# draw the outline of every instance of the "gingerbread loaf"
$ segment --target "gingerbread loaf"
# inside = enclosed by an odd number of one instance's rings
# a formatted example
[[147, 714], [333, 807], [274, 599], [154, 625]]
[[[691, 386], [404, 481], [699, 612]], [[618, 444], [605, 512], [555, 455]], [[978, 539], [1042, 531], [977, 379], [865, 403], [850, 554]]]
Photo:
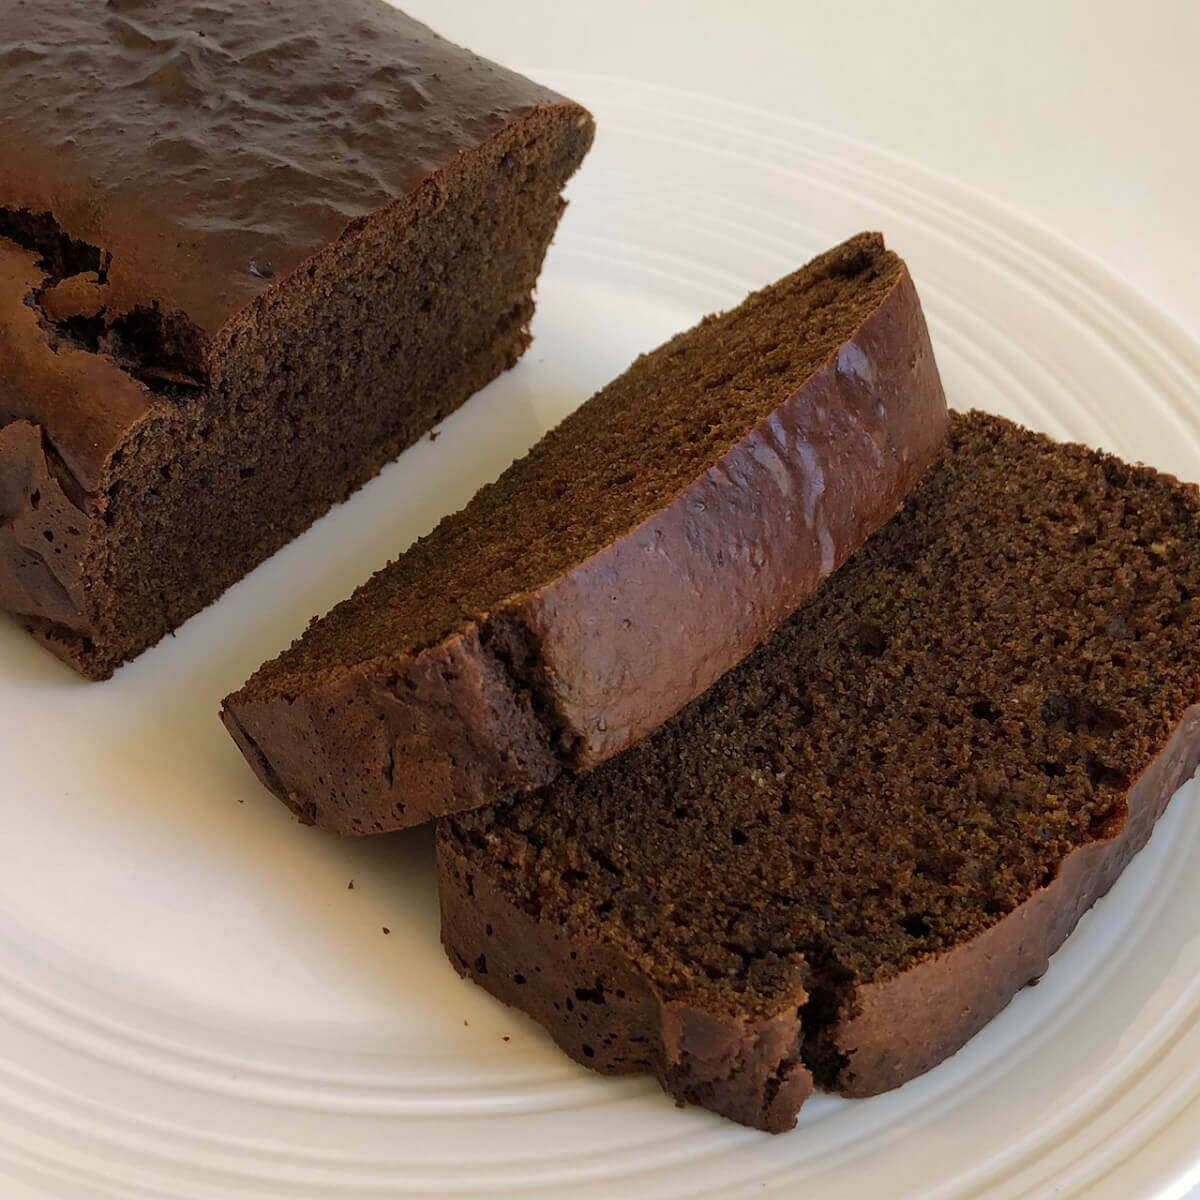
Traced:
[[515, 362], [527, 345], [534, 283], [563, 206], [560, 192], [590, 145], [594, 125], [582, 107], [455, 46], [380, 0], [273, 0], [216, 8], [199, 0], [48, 0], [4, 5], [0, 33], [0, 453], [0, 606], [85, 676], [98, 679], [154, 643], [361, 484], [480, 387]]
[[902, 261], [874, 234], [863, 234], [643, 357], [541, 440], [530, 453], [309, 629], [224, 703], [224, 721], [261, 780], [308, 822], [349, 834], [400, 828], [542, 785], [564, 770], [589, 769], [650, 732], [742, 658], [897, 509], [940, 447], [948, 418], [916, 291]]
[[954, 416], [948, 447], [901, 512], [749, 658], [649, 739], [589, 774], [438, 825], [443, 941], [457, 970], [540, 1021], [572, 1057], [604, 1073], [654, 1072], [673, 1096], [769, 1131], [788, 1129], [813, 1085], [858, 1097], [896, 1087], [950, 1055], [1046, 969], [1049, 957], [1145, 842], [1171, 795], [1200, 764], [1200, 491], [1079, 446], [1058, 445], [993, 416]]

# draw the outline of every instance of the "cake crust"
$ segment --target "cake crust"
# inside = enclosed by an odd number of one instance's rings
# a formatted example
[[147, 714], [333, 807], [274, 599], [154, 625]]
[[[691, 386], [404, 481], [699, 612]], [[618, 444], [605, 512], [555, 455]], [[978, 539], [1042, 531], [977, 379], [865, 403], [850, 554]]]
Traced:
[[213, 5], [205, 0], [114, 0], [106, 5], [49, 0], [7, 7], [0, 43], [0, 78], [9, 99], [0, 115], [0, 211], [51, 215], [68, 242], [95, 249], [105, 277], [101, 298], [110, 318], [155, 306], [184, 320], [193, 335], [181, 349], [201, 371], [213, 342], [232, 335], [226, 324], [353, 225], [412, 191], [461, 153], [486, 142], [517, 117], [539, 106], [569, 103], [556, 93], [447, 41], [426, 26], [380, 0], [269, 0], [255, 5]]
[[514, 903], [474, 863], [453, 820], [439, 821], [436, 832], [442, 943], [456, 971], [537, 1020], [571, 1058], [605, 1075], [652, 1073], [678, 1101], [700, 1104], [744, 1124], [780, 1132], [792, 1126], [797, 1111], [813, 1090], [812, 1076], [796, 1052], [802, 1034], [800, 1013], [808, 997], [798, 977], [780, 1010], [760, 1017], [715, 1013], [666, 995], [632, 958], [604, 940], [574, 938], [571, 931], [552, 921], [544, 921]]

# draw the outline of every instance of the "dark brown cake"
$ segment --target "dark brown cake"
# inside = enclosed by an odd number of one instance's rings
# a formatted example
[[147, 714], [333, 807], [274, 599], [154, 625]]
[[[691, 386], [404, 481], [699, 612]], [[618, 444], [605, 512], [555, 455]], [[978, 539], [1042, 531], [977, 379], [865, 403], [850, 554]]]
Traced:
[[741, 658], [896, 510], [943, 441], [947, 412], [918, 300], [902, 261], [865, 233], [644, 357], [555, 429], [499, 479], [373, 578], [226, 701], [224, 720], [262, 781], [310, 822], [345, 832], [368, 833], [409, 825], [545, 783], [565, 767], [588, 768], [647, 734]]
[[948, 447], [900, 513], [754, 654], [649, 739], [591, 774], [438, 826], [444, 943], [457, 969], [542, 1022], [571, 1056], [605, 1073], [653, 1071], [673, 1096], [770, 1131], [789, 1128], [812, 1083], [857, 1097], [899, 1085], [950, 1055], [1046, 968], [1048, 957], [1143, 844], [1170, 796], [1200, 764], [1200, 491], [1081, 447], [1057, 445], [993, 416], [954, 416]]
[[592, 121], [581, 107], [450, 44], [379, 0], [296, 0], [215, 5], [197, 0], [8, 0], [0, 20], [0, 493], [0, 605], [87, 677], [100, 678], [156, 641], [374, 474], [427, 429], [519, 357], [527, 343], [532, 288], [563, 205], [559, 192], [591, 143]]

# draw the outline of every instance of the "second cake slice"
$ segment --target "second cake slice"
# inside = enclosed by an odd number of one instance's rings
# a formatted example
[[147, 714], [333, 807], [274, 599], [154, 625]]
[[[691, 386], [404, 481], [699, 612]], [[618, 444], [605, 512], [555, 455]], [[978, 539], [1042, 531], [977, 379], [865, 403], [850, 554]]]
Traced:
[[1059, 445], [994, 416], [953, 416], [947, 447], [902, 511], [750, 657], [650, 738], [589, 775], [438, 825], [443, 941], [457, 970], [542, 1023], [570, 1055], [602, 1073], [654, 1072], [673, 1097], [775, 1133], [790, 1128], [812, 1085], [859, 1098], [900, 1086], [956, 1051], [1045, 968], [1083, 913], [1108, 890], [1147, 838], [1171, 796], [1200, 766], [1200, 489], [1080, 446]]
[[741, 659], [896, 511], [938, 451], [948, 422], [944, 398], [915, 288], [902, 261], [874, 234], [862, 234], [645, 356], [547, 435], [527, 455], [323, 618], [225, 702], [222, 718], [262, 781], [308, 822], [349, 833], [383, 832], [474, 807], [551, 780], [564, 769], [589, 769], [649, 733]]

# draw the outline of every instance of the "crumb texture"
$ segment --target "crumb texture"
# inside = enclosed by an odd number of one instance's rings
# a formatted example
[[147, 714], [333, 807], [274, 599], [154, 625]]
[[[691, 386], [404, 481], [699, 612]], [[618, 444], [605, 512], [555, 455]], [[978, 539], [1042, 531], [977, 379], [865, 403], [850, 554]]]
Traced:
[[[448, 871], [467, 872], [499, 910], [521, 915], [524, 942], [505, 950], [515, 969], [531, 979], [553, 959], [534, 931], [558, 929], [571, 952], [616, 954], [661, 997], [742, 1027], [779, 1011], [803, 982], [805, 1043], [792, 1048], [824, 1086], [839, 1087], [845, 1061], [826, 1029], [852, 1014], [853, 997], [977, 939], [1055, 880], [1072, 852], [1122, 835], [1130, 790], [1160, 758], [1200, 697], [1200, 496], [1195, 488], [1082, 447], [1058, 445], [993, 416], [954, 416], [948, 447], [898, 515], [754, 654], [648, 739], [582, 778], [563, 780], [520, 800], [442, 822], [443, 895], [457, 891]], [[444, 932], [448, 946], [466, 956], [476, 943], [457, 914]], [[569, 1045], [548, 995], [536, 1015]], [[491, 977], [480, 983], [528, 1008], [518, 991]], [[1194, 745], [1180, 760], [1195, 766]]]

